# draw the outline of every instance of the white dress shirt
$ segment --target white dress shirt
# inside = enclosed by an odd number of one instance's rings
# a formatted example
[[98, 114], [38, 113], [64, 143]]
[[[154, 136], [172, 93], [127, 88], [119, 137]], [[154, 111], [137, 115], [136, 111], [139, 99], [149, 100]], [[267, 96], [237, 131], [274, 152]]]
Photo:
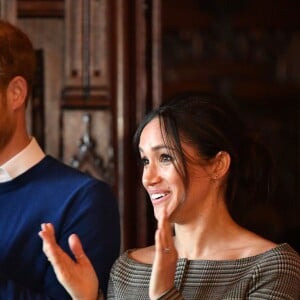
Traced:
[[0, 166], [0, 182], [4, 182], [9, 181], [20, 175], [35, 165], [42, 160], [45, 156], [45, 154], [38, 144], [35, 138], [32, 136], [30, 143], [21, 151], [9, 160]]

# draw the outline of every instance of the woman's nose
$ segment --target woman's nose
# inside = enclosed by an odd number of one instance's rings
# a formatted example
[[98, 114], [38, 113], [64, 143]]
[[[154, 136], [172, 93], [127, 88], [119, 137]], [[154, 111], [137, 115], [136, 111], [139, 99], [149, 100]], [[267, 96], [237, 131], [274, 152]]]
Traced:
[[159, 172], [157, 166], [154, 164], [148, 164], [148, 165], [144, 167], [142, 178], [142, 181], [144, 186], [148, 186], [156, 184], [158, 181], [159, 183], [160, 177]]

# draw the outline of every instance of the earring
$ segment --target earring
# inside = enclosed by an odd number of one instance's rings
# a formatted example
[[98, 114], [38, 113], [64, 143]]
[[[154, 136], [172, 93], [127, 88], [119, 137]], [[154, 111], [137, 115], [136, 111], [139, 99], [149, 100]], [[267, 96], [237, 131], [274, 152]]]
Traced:
[[218, 178], [218, 174], [214, 174], [216, 175], [213, 175], [213, 180], [217, 180]]

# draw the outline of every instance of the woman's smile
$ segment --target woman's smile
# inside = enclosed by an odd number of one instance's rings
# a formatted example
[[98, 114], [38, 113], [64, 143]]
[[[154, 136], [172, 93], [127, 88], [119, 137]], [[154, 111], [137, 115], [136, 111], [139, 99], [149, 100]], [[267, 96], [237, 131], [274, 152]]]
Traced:
[[170, 192], [150, 192], [149, 195], [153, 205], [157, 205], [168, 200], [170, 198], [169, 195], [170, 197]]

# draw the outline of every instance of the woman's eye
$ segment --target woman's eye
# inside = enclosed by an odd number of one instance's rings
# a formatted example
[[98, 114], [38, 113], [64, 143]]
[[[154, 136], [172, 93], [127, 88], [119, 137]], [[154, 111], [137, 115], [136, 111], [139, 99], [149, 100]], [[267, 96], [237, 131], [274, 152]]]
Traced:
[[160, 158], [160, 161], [165, 163], [172, 162], [173, 162], [173, 157], [167, 154], [162, 154]]
[[141, 163], [144, 167], [145, 166], [149, 164], [149, 160], [146, 158], [141, 158]]

